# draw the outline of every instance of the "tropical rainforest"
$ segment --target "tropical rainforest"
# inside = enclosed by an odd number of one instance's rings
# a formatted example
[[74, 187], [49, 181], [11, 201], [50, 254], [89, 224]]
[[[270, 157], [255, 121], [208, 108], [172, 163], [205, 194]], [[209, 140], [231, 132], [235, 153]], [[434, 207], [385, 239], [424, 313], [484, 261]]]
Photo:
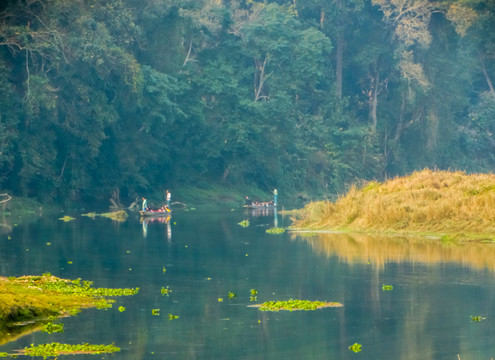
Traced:
[[426, 168], [461, 170], [468, 172], [491, 172], [495, 166], [495, 2], [491, 0], [229, 0], [3, 0], [0, 4], [0, 189], [18, 196], [59, 203], [88, 203], [105, 200], [116, 193], [128, 200], [152, 190], [214, 184], [227, 187], [250, 187], [269, 191], [275, 187], [287, 193], [339, 194], [350, 184], [365, 180], [380, 180]]

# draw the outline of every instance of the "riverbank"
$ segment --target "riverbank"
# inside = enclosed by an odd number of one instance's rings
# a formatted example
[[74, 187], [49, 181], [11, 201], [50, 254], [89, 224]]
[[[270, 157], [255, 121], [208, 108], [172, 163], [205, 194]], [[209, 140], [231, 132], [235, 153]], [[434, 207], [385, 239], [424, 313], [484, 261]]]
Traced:
[[463, 239], [493, 239], [495, 235], [495, 174], [476, 174], [468, 175], [462, 172], [436, 171], [424, 170], [405, 177], [399, 177], [382, 183], [371, 182], [361, 188], [353, 187], [335, 202], [323, 201], [309, 203], [302, 209], [294, 213], [294, 228], [322, 230], [392, 233], [434, 234], [439, 237], [448, 236]]
[[[247, 186], [225, 186], [221, 184], [204, 183], [193, 186], [189, 185], [169, 188], [172, 194], [172, 207], [193, 209], [204, 208], [214, 208], [233, 209], [243, 207], [246, 196], [257, 201], [269, 201], [273, 199], [272, 190], [263, 190], [257, 187]], [[62, 217], [67, 214], [75, 214], [89, 212], [108, 212], [112, 204], [110, 200], [103, 203], [74, 203], [61, 205], [56, 203], [40, 203], [34, 199], [12, 196], [12, 200], [0, 205], [0, 227], [2, 218], [16, 219], [16, 222], [38, 217], [46, 214]], [[322, 198], [322, 194], [301, 192], [278, 189], [279, 195], [278, 200], [280, 209], [285, 208], [299, 208], [305, 205], [312, 199]], [[134, 202], [138, 209], [141, 205], [141, 197], [147, 197], [149, 207], [161, 207], [165, 202], [165, 188], [152, 192], [146, 192], [133, 199], [118, 199], [123, 209], [127, 209]], [[117, 208], [111, 208], [112, 212]]]
[[39, 330], [44, 323], [48, 322], [50, 318], [73, 315], [86, 308], [106, 308], [111, 307], [114, 300], [110, 300], [105, 297], [132, 295], [137, 293], [138, 289], [116, 289], [92, 288], [92, 282], [77, 280], [67, 280], [58, 278], [49, 274], [44, 274], [40, 276], [23, 276], [16, 278], [0, 277], [0, 344], [10, 341], [26, 333]]

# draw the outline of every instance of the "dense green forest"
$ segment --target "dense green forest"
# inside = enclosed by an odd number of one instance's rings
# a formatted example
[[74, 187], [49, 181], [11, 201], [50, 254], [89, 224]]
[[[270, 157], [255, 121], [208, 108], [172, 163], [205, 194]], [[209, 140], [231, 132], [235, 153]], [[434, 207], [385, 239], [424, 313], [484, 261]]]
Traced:
[[0, 188], [16, 195], [61, 203], [103, 201], [118, 191], [124, 202], [154, 190], [212, 184], [272, 190], [274, 186], [286, 193], [338, 194], [350, 183], [373, 179], [380, 180], [427, 167], [491, 173], [495, 164], [495, 92], [492, 80], [495, 76], [495, 3], [491, 0], [284, 0], [275, 1], [223, 0], [2, 0], [0, 10]]

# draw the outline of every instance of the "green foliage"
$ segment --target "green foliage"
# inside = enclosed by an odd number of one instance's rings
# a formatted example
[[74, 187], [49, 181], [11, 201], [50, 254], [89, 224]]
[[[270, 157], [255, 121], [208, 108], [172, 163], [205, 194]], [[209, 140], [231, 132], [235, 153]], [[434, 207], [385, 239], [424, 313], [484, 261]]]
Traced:
[[352, 344], [354, 345], [349, 346], [349, 349], [354, 352], [356, 353], [362, 351], [362, 345], [357, 343]]
[[333, 197], [345, 191], [348, 184], [372, 179], [381, 180], [425, 167], [458, 168], [475, 172], [490, 172], [495, 164], [493, 116], [494, 112], [493, 75], [495, 71], [494, 32], [495, 10], [489, 1], [469, 2], [454, 0], [447, 4], [429, 3], [402, 13], [393, 1], [377, 0], [372, 4], [357, 0], [341, 3], [318, 1], [253, 2], [171, 1], [140, 2], [135, 0], [95, 1], [42, 0], [31, 2], [7, 2], [0, 11], [0, 112], [0, 187], [17, 195], [37, 197], [41, 201], [106, 203], [117, 192], [129, 204], [140, 195], [167, 186], [207, 183], [256, 187], [268, 192], [274, 185], [288, 194], [303, 192]]
[[23, 354], [30, 356], [40, 356], [45, 358], [50, 356], [55, 357], [60, 355], [77, 354], [96, 354], [111, 353], [120, 351], [120, 349], [114, 345], [98, 345], [85, 343], [77, 345], [64, 344], [56, 343], [50, 343], [48, 344], [43, 344], [35, 346], [33, 343], [30, 347], [25, 347], [22, 351]]
[[50, 334], [55, 333], [63, 333], [64, 331], [63, 326], [65, 326], [61, 323], [62, 324], [55, 324], [51, 322], [47, 322], [49, 323], [44, 324], [42, 328], [42, 331]]
[[281, 234], [285, 232], [285, 229], [284, 228], [274, 227], [276, 228], [271, 228], [266, 230], [266, 233], [273, 234]]
[[287, 311], [302, 310], [308, 311], [328, 307], [338, 307], [342, 306], [340, 303], [332, 302], [317, 301], [301, 300], [295, 300], [291, 299], [287, 301], [268, 301], [263, 303], [258, 306], [261, 311], [272, 311], [289, 310]]
[[240, 225], [242, 227], [249, 227], [250, 223], [249, 220], [246, 219], [237, 224]]
[[162, 295], [166, 295], [168, 296], [172, 290], [170, 290], [168, 286], [166, 288], [162, 287], [161, 289], [161, 293]]
[[479, 322], [485, 320], [486, 320], [486, 318], [482, 316], [471, 316], [471, 320], [474, 322]]

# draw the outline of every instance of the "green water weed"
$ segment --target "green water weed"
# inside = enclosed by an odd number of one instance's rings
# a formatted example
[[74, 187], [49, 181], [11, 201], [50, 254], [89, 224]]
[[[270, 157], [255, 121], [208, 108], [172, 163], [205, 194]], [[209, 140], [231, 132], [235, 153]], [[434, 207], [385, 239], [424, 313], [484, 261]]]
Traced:
[[44, 358], [51, 356], [55, 357], [64, 354], [94, 354], [111, 353], [120, 351], [121, 349], [112, 344], [110, 345], [98, 345], [85, 343], [81, 344], [75, 345], [56, 343], [50, 343], [35, 346], [31, 343], [31, 347], [27, 347], [22, 350], [21, 353], [26, 355], [33, 356], [40, 356]]
[[268, 301], [263, 303], [259, 305], [251, 305], [258, 308], [262, 311], [272, 311], [289, 310], [287, 311], [302, 310], [309, 311], [329, 307], [340, 307], [343, 305], [337, 302], [315, 301], [303, 300], [291, 299], [287, 301]]
[[249, 220], [245, 219], [247, 220], [244, 220], [238, 223], [238, 225], [242, 226], [243, 227], [249, 227], [250, 225], [250, 224]]
[[357, 343], [352, 344], [354, 345], [349, 346], [349, 349], [354, 352], [356, 353], [362, 351], [362, 345]]
[[171, 292], [173, 291], [169, 289], [169, 286], [165, 287], [167, 288], [163, 287], [161, 289], [161, 293], [162, 295], [166, 295], [168, 296], [170, 292]]
[[285, 228], [275, 227], [273, 228], [268, 229], [267, 228], [266, 233], [273, 234], [281, 234], [285, 232]]
[[487, 319], [486, 318], [486, 317], [481, 316], [477, 315], [479, 316], [471, 316], [471, 320], [474, 322], [480, 322]]
[[45, 332], [49, 334], [56, 333], [63, 333], [64, 331], [63, 326], [64, 328], [64, 324], [63, 323], [59, 324], [55, 324], [51, 322], [48, 322], [42, 326], [42, 332]]

